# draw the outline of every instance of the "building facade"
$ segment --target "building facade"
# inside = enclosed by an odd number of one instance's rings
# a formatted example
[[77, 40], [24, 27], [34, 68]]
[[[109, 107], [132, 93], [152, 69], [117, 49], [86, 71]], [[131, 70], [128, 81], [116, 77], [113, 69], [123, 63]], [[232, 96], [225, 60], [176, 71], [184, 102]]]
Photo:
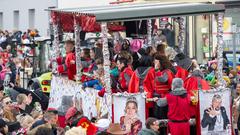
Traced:
[[1, 0], [0, 3], [0, 29], [5, 30], [13, 31], [14, 30], [18, 30], [25, 31], [28, 29], [38, 29], [40, 34], [41, 35], [45, 36], [48, 34], [49, 28], [49, 13], [44, 10], [49, 8], [56, 7], [57, 7], [57, 0], [23, 0], [25, 1], [19, 0]]

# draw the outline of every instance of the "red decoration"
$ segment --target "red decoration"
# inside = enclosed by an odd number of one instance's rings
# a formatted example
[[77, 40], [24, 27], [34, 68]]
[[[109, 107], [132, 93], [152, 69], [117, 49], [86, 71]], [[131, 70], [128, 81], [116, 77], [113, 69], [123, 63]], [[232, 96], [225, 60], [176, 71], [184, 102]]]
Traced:
[[[84, 15], [76, 13], [71, 13], [57, 12], [53, 11], [52, 13], [51, 11], [51, 17], [54, 25], [55, 24], [59, 23], [59, 28], [61, 28], [63, 32], [74, 32], [74, 18], [76, 19], [77, 23], [81, 26], [82, 30], [82, 31], [89, 32], [99, 32], [101, 31], [101, 27], [99, 23], [96, 22], [96, 17], [92, 15]], [[122, 31], [126, 30], [125, 26], [109, 24], [108, 27], [109, 31], [113, 31], [111, 32], [118, 31]]]
[[96, 17], [91, 16], [87, 16], [85, 15], [80, 17], [82, 18], [80, 19], [81, 21], [81, 25], [80, 25], [82, 28], [82, 30], [88, 32], [89, 31], [93, 31], [94, 29], [94, 27], [96, 23]]
[[77, 125], [77, 127], [80, 126], [85, 129], [87, 130], [87, 135], [95, 135], [97, 131], [97, 127], [90, 122], [92, 121], [89, 121], [86, 117], [82, 117], [79, 121]]

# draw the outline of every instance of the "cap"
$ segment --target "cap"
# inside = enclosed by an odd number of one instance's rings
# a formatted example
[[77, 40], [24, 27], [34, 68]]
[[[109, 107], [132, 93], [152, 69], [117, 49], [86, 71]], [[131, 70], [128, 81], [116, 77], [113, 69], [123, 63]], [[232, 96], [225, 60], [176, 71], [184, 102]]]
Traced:
[[47, 112], [51, 112], [55, 114], [58, 114], [58, 111], [54, 108], [49, 108], [48, 107]]

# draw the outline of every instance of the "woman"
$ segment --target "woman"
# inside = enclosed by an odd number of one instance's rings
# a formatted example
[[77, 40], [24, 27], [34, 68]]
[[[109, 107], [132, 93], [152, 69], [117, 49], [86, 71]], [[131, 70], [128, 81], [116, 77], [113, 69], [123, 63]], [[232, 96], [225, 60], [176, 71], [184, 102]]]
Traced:
[[29, 115], [24, 113], [22, 114], [21, 114], [17, 116], [17, 120], [21, 125], [21, 126], [25, 132], [29, 131], [30, 129], [30, 128], [34, 122], [34, 119]]
[[146, 54], [149, 56], [153, 57], [153, 56], [156, 51], [154, 50], [156, 49], [151, 46], [150, 46], [146, 48]]
[[122, 116], [120, 119], [120, 124], [123, 129], [127, 131], [129, 132], [125, 135], [137, 135], [138, 133], [142, 128], [142, 123], [139, 119], [137, 115], [138, 109], [138, 105], [137, 101], [135, 97], [131, 97], [129, 98], [128, 98], [126, 103], [125, 110], [125, 116]]
[[128, 60], [125, 58], [119, 58], [117, 61], [118, 70], [120, 71], [119, 78], [118, 80], [119, 86], [121, 90], [121, 91], [125, 92], [123, 91], [127, 91], [130, 79], [133, 73], [132, 69], [129, 65], [128, 67]]
[[236, 92], [235, 96], [233, 100], [233, 105], [232, 109], [233, 115], [233, 126], [235, 135], [238, 135], [238, 133], [237, 120], [239, 119], [239, 115], [240, 115], [239, 111], [240, 107], [239, 109], [240, 101], [240, 84], [239, 82], [236, 86]]
[[[154, 89], [152, 92], [153, 97], [156, 97], [165, 98], [166, 95], [170, 92], [173, 78], [176, 76], [174, 75], [178, 72], [176, 70], [171, 63], [167, 58], [167, 57], [160, 54], [156, 54], [154, 57], [154, 64], [155, 72], [154, 70], [155, 75], [154, 80]], [[156, 102], [153, 107], [154, 107], [154, 110], [153, 115], [155, 118], [162, 119], [167, 119], [168, 107], [169, 106], [157, 106]], [[161, 134], [167, 133], [165, 129], [161, 129]]]
[[138, 134], [139, 135], [158, 135], [159, 129], [159, 123], [157, 119], [155, 118], [149, 117], [146, 121], [146, 128], [141, 130]]
[[[92, 69], [90, 67], [93, 62], [95, 62], [91, 59], [91, 55], [94, 55], [90, 53], [90, 49], [86, 48], [85, 47], [82, 51], [81, 56], [81, 61], [82, 71], [88, 73], [90, 73], [88, 72]], [[89, 79], [87, 76], [83, 75], [82, 76], [81, 81], [84, 82], [84, 81], [88, 81]]]
[[7, 118], [6, 119], [10, 121], [8, 122], [15, 122], [16, 121], [16, 117], [14, 115], [12, 111], [13, 111], [12, 99], [11, 101], [10, 97], [4, 97], [2, 102], [3, 104], [3, 118]]

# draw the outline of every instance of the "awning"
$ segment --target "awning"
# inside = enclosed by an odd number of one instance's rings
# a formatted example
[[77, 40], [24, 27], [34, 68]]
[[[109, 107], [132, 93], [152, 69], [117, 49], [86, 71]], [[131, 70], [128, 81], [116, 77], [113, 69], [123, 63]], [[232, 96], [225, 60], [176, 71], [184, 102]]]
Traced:
[[224, 5], [220, 4], [197, 3], [196, 3], [136, 3], [138, 4], [117, 5], [102, 6], [96, 7], [79, 8], [59, 9], [52, 9], [53, 11], [60, 12], [77, 13], [92, 14], [96, 16], [96, 20], [99, 22], [107, 21], [125, 21], [136, 20], [154, 18], [170, 16], [187, 16], [192, 15], [207, 14], [211, 14], [219, 12], [223, 12], [226, 10], [225, 9]]

